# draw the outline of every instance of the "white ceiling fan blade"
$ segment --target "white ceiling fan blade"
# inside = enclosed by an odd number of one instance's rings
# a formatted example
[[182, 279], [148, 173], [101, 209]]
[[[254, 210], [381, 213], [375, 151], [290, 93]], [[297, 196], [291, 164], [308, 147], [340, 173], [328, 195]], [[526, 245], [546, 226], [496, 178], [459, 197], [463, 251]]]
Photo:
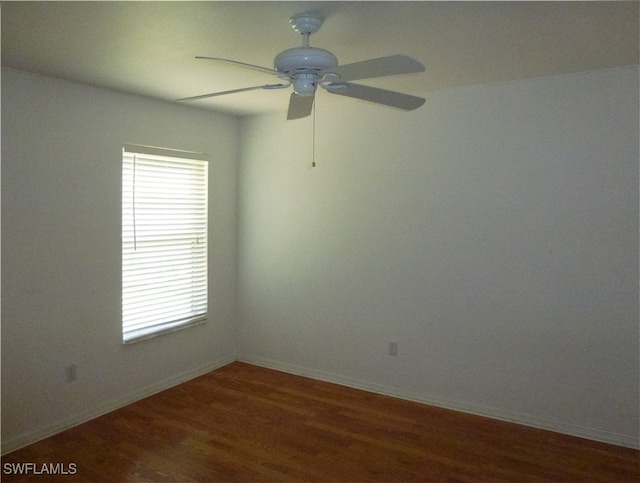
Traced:
[[314, 99], [314, 95], [308, 96], [301, 96], [295, 93], [291, 93], [287, 117], [288, 120], [293, 120], [298, 119], [309, 116], [312, 111]]
[[246, 63], [228, 59], [214, 57], [200, 56], [196, 56], [196, 59], [200, 59], [211, 60], [228, 63], [246, 68], [250, 68], [251, 69], [260, 71], [267, 74], [278, 75], [278, 73], [276, 70], [264, 67]]
[[219, 96], [261, 89], [279, 89], [288, 87], [291, 84], [266, 84], [268, 85], [263, 85], [244, 88], [230, 90], [213, 93], [206, 94], [195, 96], [178, 99], [177, 98], [176, 102], [202, 99]]
[[322, 72], [322, 74], [329, 74], [333, 73], [338, 75], [341, 81], [347, 81], [372, 78], [393, 75], [423, 72], [426, 70], [424, 65], [412, 58], [404, 55], [393, 55], [344, 65]]
[[326, 86], [326, 90], [330, 93], [390, 106], [405, 110], [413, 110], [418, 108], [424, 104], [426, 99], [410, 95], [364, 85], [351, 83], [333, 83]]

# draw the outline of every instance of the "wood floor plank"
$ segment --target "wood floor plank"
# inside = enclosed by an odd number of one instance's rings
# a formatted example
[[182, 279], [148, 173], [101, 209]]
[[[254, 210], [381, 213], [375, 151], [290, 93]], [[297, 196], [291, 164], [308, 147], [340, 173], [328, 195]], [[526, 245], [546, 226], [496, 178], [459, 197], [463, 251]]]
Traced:
[[[640, 482], [640, 452], [630, 449], [434, 407], [236, 362], [176, 387], [147, 398], [2, 457], [2, 481], [49, 482], [128, 482], [287, 481], [330, 482], [351, 481], [546, 482]], [[77, 472], [65, 475], [7, 474], [5, 464], [14, 465], [29, 462], [41, 469], [43, 464], [75, 464]]]

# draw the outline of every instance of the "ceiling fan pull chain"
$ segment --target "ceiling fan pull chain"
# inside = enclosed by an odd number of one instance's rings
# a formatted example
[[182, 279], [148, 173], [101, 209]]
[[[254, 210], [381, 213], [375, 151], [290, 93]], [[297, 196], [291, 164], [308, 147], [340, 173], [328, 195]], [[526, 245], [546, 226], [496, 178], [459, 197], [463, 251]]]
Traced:
[[316, 119], [316, 108], [315, 101], [313, 106], [312, 127], [312, 161], [311, 165], [314, 169], [316, 167], [315, 156], [315, 141]]

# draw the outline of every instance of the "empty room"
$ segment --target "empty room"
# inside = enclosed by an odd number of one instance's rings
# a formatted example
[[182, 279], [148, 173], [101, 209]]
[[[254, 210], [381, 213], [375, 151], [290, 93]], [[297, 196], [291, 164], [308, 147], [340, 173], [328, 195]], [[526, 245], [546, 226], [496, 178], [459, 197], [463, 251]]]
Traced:
[[639, 170], [639, 4], [635, 2], [243, 2], [1, 2], [2, 255], [1, 396], [2, 479], [8, 481], [468, 481], [638, 481], [640, 477]]

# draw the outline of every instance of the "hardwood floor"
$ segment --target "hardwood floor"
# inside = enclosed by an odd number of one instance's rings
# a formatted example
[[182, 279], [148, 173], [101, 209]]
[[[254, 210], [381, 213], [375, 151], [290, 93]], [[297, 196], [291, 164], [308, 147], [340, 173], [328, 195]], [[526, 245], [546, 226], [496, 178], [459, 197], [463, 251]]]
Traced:
[[[2, 481], [130, 482], [283, 481], [380, 481], [523, 482], [530, 481], [563, 482], [599, 481], [606, 482], [640, 482], [640, 452], [633, 450], [401, 400], [236, 362], [176, 387], [145, 399], [2, 457]], [[28, 475], [7, 474], [7, 464], [36, 463]], [[47, 471], [64, 471], [69, 474], [47, 475]]]

